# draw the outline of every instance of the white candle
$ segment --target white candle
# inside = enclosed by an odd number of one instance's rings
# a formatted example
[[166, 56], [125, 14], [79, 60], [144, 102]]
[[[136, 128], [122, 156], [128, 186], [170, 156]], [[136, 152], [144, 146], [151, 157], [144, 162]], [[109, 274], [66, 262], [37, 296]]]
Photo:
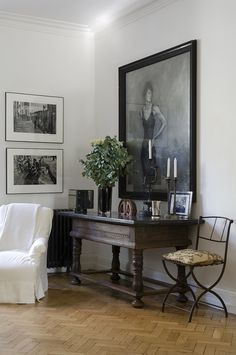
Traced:
[[149, 139], [148, 146], [149, 159], [152, 159], [152, 141], [150, 140]]
[[167, 178], [170, 178], [170, 158], [168, 158], [167, 161]]
[[178, 159], [174, 158], [174, 178], [177, 178], [177, 160]]

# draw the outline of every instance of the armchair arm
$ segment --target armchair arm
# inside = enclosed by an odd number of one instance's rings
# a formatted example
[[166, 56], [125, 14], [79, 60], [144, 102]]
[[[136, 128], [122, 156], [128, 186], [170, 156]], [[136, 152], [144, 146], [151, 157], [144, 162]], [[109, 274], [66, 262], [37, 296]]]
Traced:
[[45, 238], [37, 238], [33, 243], [28, 253], [29, 257], [35, 261], [39, 259], [42, 254], [46, 252], [47, 248], [47, 239]]

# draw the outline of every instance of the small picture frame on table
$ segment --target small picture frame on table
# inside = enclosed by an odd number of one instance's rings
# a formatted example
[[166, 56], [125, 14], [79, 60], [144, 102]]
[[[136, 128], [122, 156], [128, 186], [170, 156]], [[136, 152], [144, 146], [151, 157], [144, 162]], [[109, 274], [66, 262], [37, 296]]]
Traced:
[[170, 214], [175, 214], [181, 216], [186, 216], [186, 217], [190, 216], [192, 204], [192, 191], [183, 191], [185, 192], [177, 191], [176, 193], [173, 191], [171, 191], [170, 194], [169, 199], [170, 197]]

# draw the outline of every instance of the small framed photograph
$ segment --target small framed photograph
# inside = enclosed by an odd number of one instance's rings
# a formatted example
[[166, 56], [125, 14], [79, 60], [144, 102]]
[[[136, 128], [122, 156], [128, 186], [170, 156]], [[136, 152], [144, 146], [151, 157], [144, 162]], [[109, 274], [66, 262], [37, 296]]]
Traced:
[[172, 190], [170, 193], [170, 213], [173, 214], [187, 216], [189, 216], [191, 212], [192, 202], [192, 191], [183, 192], [177, 191], [176, 193], [176, 197], [175, 199], [175, 194]]
[[42, 95], [25, 94], [9, 92], [5, 92], [6, 110], [6, 141], [42, 142], [51, 143], [63, 143], [63, 129], [64, 101], [63, 97], [58, 97]]
[[6, 193], [8, 194], [33, 193], [31, 194], [40, 193], [56, 193], [63, 192], [63, 149], [36, 149], [6, 148], [7, 176]]

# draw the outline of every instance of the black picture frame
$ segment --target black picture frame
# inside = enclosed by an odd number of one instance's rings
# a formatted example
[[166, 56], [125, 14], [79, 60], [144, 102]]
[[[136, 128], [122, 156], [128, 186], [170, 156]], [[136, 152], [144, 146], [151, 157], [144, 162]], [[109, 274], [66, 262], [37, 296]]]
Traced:
[[[196, 86], [197, 64], [197, 40], [187, 42], [123, 66], [119, 68], [119, 140], [123, 141], [133, 159], [129, 167], [129, 173], [119, 179], [119, 197], [137, 200], [144, 200], [148, 199], [167, 201], [167, 162], [169, 157], [170, 184], [169, 189], [173, 189], [174, 169], [174, 157], [178, 162], [176, 186], [179, 191], [193, 191], [193, 201], [196, 201]], [[146, 101], [142, 96], [146, 86]], [[150, 153], [153, 160], [147, 158]], [[147, 117], [151, 119], [147, 125]], [[150, 133], [152, 137], [149, 147]]]

